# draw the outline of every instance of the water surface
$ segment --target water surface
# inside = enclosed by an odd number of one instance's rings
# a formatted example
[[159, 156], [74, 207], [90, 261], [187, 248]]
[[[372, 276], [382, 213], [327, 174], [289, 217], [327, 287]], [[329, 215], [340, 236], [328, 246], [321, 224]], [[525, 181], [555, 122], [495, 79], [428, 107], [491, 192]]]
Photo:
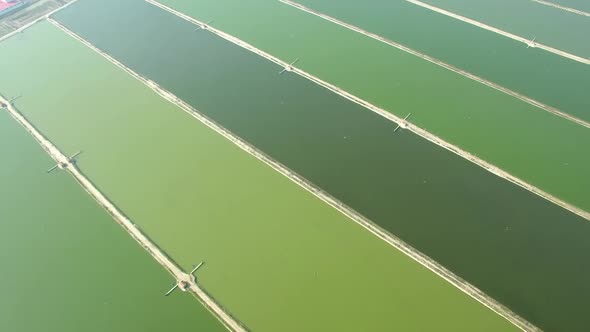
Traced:
[[169, 255], [186, 269], [200, 260], [207, 262], [198, 273], [199, 283], [252, 331], [375, 331], [396, 328], [406, 331], [421, 331], [439, 328], [456, 331], [494, 331], [515, 330], [508, 322], [392, 247], [377, 238], [286, 178], [158, 96], [132, 77], [46, 21], [30, 29], [20, 39], [16, 38], [0, 45], [0, 51], [10, 65], [0, 64], [4, 76], [0, 83], [0, 90], [11, 96], [18, 90], [24, 95], [16, 104], [33, 123], [65, 152], [84, 150], [78, 164], [91, 180]]
[[424, 2], [473, 19], [531, 40], [535, 37], [537, 42], [571, 53], [590, 60], [590, 44], [588, 36], [590, 29], [590, 18], [548, 6], [542, 5], [529, 0], [497, 0], [493, 1], [479, 0], [464, 1], [442, 0], [424, 0]]
[[363, 1], [349, 0], [334, 1], [330, 0], [302, 0], [298, 2], [317, 11], [327, 14], [414, 49], [493, 82], [584, 120], [590, 121], [590, 101], [585, 90], [590, 84], [590, 66], [541, 50], [528, 48], [524, 44], [483, 29], [437, 13], [405, 1], [392, 1], [370, 0]]
[[[2, 159], [0, 166], [0, 257], [2, 264], [0, 279], [0, 330], [15, 332], [45, 331], [50, 332], [74, 332], [185, 331], [189, 329], [212, 332], [227, 330], [196, 299], [189, 295], [178, 292], [168, 297], [163, 296], [174, 282], [173, 278], [145, 251], [66, 173], [57, 171], [50, 174], [45, 172], [53, 162], [20, 125], [4, 111], [0, 113], [0, 152]], [[3, 76], [2, 85], [7, 82]]]
[[[193, 2], [165, 0], [180, 10], [204, 21], [215, 20], [214, 26], [237, 36], [286, 61], [299, 58], [298, 66], [315, 75], [402, 117], [412, 112], [412, 122], [458, 146], [536, 186], [590, 212], [590, 179], [587, 175], [590, 167], [590, 154], [586, 153], [584, 147], [590, 146], [590, 130], [586, 128], [541, 110], [497, 91], [379, 42], [276, 1], [256, 0], [246, 2], [230, 0], [198, 1]], [[71, 13], [65, 22], [88, 37], [93, 30], [98, 36], [91, 39], [101, 45], [107, 42], [120, 43], [109, 38], [123, 29], [106, 28], [102, 23], [112, 18], [113, 13], [121, 14], [120, 22], [125, 22], [128, 11], [114, 11], [89, 0], [76, 7], [95, 15], [95, 22], [80, 13], [77, 18]], [[134, 16], [144, 15], [132, 10]], [[567, 84], [561, 80], [554, 84]]]
[[550, 2], [564, 6], [588, 12], [590, 12], [590, 2], [589, 2], [585, 0], [552, 0], [548, 2]]
[[[110, 13], [103, 15], [89, 1], [59, 16], [61, 20], [103, 49], [144, 75], [164, 86], [203, 112], [377, 223], [407, 241], [524, 316], [544, 326], [585, 325], [585, 315], [577, 313], [573, 324], [571, 316], [587, 299], [579, 293], [589, 291], [586, 285], [589, 266], [581, 264], [590, 230], [588, 223], [520, 188], [498, 178], [454, 155], [405, 131], [393, 134], [393, 124], [295, 75], [277, 75], [281, 68], [208, 32], [194, 30], [193, 26], [143, 2], [128, 2], [128, 8], [118, 20]], [[556, 241], [555, 230], [565, 234], [557, 248], [546, 246]], [[77, 21], [86, 10], [93, 13], [95, 20]], [[134, 28], [122, 29], [132, 19]], [[105, 38], [118, 31], [119, 38]], [[543, 285], [544, 293], [537, 292], [539, 283]]]

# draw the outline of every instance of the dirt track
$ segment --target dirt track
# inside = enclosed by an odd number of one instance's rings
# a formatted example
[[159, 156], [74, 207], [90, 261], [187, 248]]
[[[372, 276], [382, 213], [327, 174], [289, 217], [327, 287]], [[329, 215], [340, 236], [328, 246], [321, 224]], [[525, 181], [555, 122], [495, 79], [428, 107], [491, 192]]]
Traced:
[[[141, 76], [79, 36], [61, 25], [62, 29], [98, 53], [129, 74], [149, 87], [161, 96], [232, 142], [245, 151], [249, 153], [333, 207], [369, 231], [376, 236], [407, 255], [476, 300], [513, 323], [515, 325], [525, 331], [537, 331], [537, 328], [485, 294], [431, 259], [416, 250], [395, 236], [382, 229], [352, 209], [342, 203], [303, 178], [269, 157], [205, 116], [177, 97], [154, 82]], [[214, 30], [210, 26], [207, 30]], [[60, 25], [56, 21], [54, 24]], [[198, 21], [198, 25], [203, 24]]]
[[47, 139], [20, 113], [2, 97], [0, 97], [0, 102], [8, 105], [7, 110], [15, 120], [19, 123], [32, 135], [55, 162], [64, 165], [68, 165], [65, 168], [85, 190], [99, 204], [112, 216], [114, 220], [126, 230], [152, 257], [175, 277], [178, 282], [184, 281], [191, 285], [189, 289], [213, 314], [215, 314], [220, 320], [229, 330], [239, 332], [247, 331], [235, 320], [202, 289], [197, 284], [192, 277], [183, 271], [156, 245], [145, 235], [111, 202], [82, 174], [75, 164], [71, 163], [68, 157], [61, 152], [54, 144]]
[[544, 5], [552, 7], [580, 15], [590, 17], [590, 13], [580, 10], [560, 5], [548, 1], [538, 0], [531, 0], [531, 1]]
[[43, 20], [60, 11], [68, 7], [74, 3], [78, 1], [79, 0], [73, 0], [69, 2], [60, 7], [53, 10], [47, 13], [43, 14], [40, 13], [40, 16], [27, 23], [13, 31], [7, 34], [0, 37], [0, 42], [13, 36], [16, 34], [20, 33], [42, 20]]
[[427, 4], [417, 0], [405, 0], [414, 4], [439, 13], [481, 28], [501, 35], [523, 43], [527, 45], [533, 45], [533, 47], [541, 49], [572, 60], [586, 64], [590, 64], [590, 59], [589, 59], [563, 51], [537, 42], [531, 44], [531, 40], [519, 36], [486, 24], [446, 10], [432, 5]]
[[[407, 121], [352, 94], [318, 78], [275, 57], [229, 34], [209, 26], [207, 30], [225, 39], [285, 68], [289, 67], [291, 72], [299, 75], [345, 98], [374, 112], [393, 122], [406, 125], [407, 129], [424, 138], [468, 160], [492, 173], [513, 183], [586, 219], [590, 221], [590, 213], [558, 198], [542, 190], [480, 158]], [[153, 0], [146, 0], [146, 1], [198, 26], [202, 26], [204, 23]]]
[[588, 128], [590, 128], [590, 123], [542, 103], [526, 96], [518, 93], [502, 86], [477, 76], [466, 71], [446, 63], [428, 55], [412, 49], [383, 37], [360, 28], [309, 8], [290, 0], [278, 0], [281, 2], [346, 28], [401, 50], [456, 73], [470, 79], [478, 82], [509, 95], [521, 100], [529, 104]]

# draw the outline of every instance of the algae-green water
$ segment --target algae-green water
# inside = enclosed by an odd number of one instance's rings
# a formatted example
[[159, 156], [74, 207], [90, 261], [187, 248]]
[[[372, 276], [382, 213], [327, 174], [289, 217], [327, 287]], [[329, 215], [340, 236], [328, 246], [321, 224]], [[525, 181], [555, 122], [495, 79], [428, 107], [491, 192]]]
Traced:
[[77, 165], [108, 197], [169, 255], [186, 269], [196, 261], [206, 261], [205, 266], [198, 271], [198, 282], [215, 298], [252, 331], [372, 331], [394, 329], [408, 331], [441, 330], [464, 331], [502, 331], [516, 329], [511, 324], [439, 277], [364, 229], [286, 178], [179, 109], [165, 101], [148, 88], [85, 46], [45, 21], [29, 29], [21, 36], [0, 44], [0, 51], [7, 61], [0, 64], [3, 74], [0, 89], [5, 95], [22, 94], [16, 105], [44, 134], [66, 153], [83, 149]]
[[586, 90], [590, 83], [590, 70], [589, 66], [554, 54], [533, 48], [528, 48], [522, 43], [421, 7], [405, 1], [388, 1], [370, 0], [366, 1], [346, 0], [337, 1], [327, 0], [299, 0], [298, 2], [315, 10], [329, 15], [419, 51], [529, 97], [582, 119], [590, 122], [590, 100], [587, 96]]
[[[384, 44], [276, 1], [256, 0], [246, 2], [233, 0], [197, 1], [193, 2], [166, 0], [162, 2], [204, 21], [214, 19], [215, 27], [232, 34], [288, 62], [299, 59], [297, 66], [401, 117], [411, 113], [413, 123], [532, 184], [566, 201], [590, 212], [590, 179], [587, 175], [590, 164], [590, 154], [584, 152], [583, 147], [590, 146], [590, 131], [584, 127], [527, 104], [517, 99]], [[91, 39], [100, 45], [109, 42], [119, 44], [124, 43], [118, 38], [109, 38], [113, 35], [123, 36], [127, 29], [115, 28], [113, 23], [104, 24], [117, 14], [121, 14], [120, 24], [126, 25], [128, 8], [135, 2], [127, 2], [125, 7], [113, 1], [113, 11], [103, 2], [89, 0], [59, 15], [73, 28], [88, 36], [94, 31], [97, 37]], [[158, 49], [146, 35], [142, 40], [150, 40], [151, 49]], [[143, 15], [133, 9], [133, 18]], [[557, 81], [552, 84], [569, 84], [569, 81]], [[152, 28], [154, 33], [166, 33], [156, 28]], [[185, 44], [183, 39], [173, 36], [180, 43]], [[84, 19], [84, 12], [94, 19]], [[540, 62], [542, 68], [552, 64]], [[160, 72], [168, 70], [159, 65]], [[140, 26], [151, 22], [146, 19]], [[98, 20], [101, 11], [103, 20]]]
[[[566, 323], [573, 327], [585, 325], [586, 317], [579, 311], [572, 320], [572, 313], [583, 307], [587, 297], [579, 294], [590, 291], [585, 284], [590, 266], [579, 263], [588, 244], [589, 225], [581, 219], [409, 133], [392, 134], [393, 124], [297, 76], [277, 74], [282, 69], [247, 51], [222, 40], [207, 32], [195, 32], [193, 26], [143, 2], [129, 3], [118, 21], [110, 13], [101, 20], [91, 2], [83, 2], [96, 19], [92, 22], [82, 22], [84, 8], [61, 13], [58, 18], [118, 59], [172, 91], [198, 109], [384, 227], [443, 264], [528, 319], [547, 328]], [[546, 244], [555, 241], [556, 231], [564, 235], [558, 249]], [[121, 29], [132, 18], [137, 19], [132, 29]], [[152, 47], [168, 52], [145, 52]], [[119, 30], [118, 38], [102, 38], [113, 34]], [[540, 283], [545, 292], [537, 292]], [[154, 40], [161, 41], [158, 47], [154, 46]]]
[[493, 1], [479, 0], [464, 1], [442, 0], [423, 0], [424, 2], [481, 22], [528, 39], [535, 41], [590, 60], [590, 44], [588, 36], [590, 29], [590, 18], [579, 14], [573, 13], [527, 0], [497, 0]]
[[590, 2], [589, 2], [585, 0], [553, 0], [549, 2], [551, 2], [559, 5], [571, 7], [571, 8], [588, 12], [590, 12]]
[[[15, 332], [45, 331], [49, 332], [110, 331], [116, 332], [145, 331], [225, 331], [224, 327], [193, 297], [179, 292], [168, 297], [163, 296], [174, 282], [173, 278], [93, 201], [87, 193], [66, 173], [57, 171], [48, 175], [45, 171], [54, 163], [21, 126], [4, 111], [0, 115], [0, 152], [2, 159], [0, 166], [0, 258], [2, 266], [0, 277], [0, 331]], [[2, 85], [6, 82], [2, 76]]]

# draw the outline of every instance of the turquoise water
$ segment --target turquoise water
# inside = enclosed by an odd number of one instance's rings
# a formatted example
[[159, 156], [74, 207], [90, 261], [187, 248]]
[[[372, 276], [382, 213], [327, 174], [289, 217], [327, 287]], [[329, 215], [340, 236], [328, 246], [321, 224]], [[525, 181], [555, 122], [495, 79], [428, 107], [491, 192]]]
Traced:
[[553, 0], [549, 1], [551, 2], [579, 10], [590, 12], [590, 2], [586, 0]]
[[[494, 176], [456, 156], [404, 131], [392, 134], [395, 125], [297, 76], [277, 74], [282, 68], [206, 32], [195, 32], [193, 26], [140, 1], [118, 5], [120, 15], [115, 15], [102, 3], [86, 1], [59, 15], [58, 19], [135, 70], [159, 83], [209, 116], [390, 231], [399, 236], [527, 318], [548, 329], [566, 325], [575, 330], [588, 322], [581, 311], [588, 296], [579, 295], [590, 291], [586, 284], [590, 266], [581, 263], [590, 244], [585, 240], [590, 234], [590, 224], [541, 199]], [[92, 13], [94, 21], [86, 20], [84, 13]], [[559, 247], [546, 246], [559, 240]]]

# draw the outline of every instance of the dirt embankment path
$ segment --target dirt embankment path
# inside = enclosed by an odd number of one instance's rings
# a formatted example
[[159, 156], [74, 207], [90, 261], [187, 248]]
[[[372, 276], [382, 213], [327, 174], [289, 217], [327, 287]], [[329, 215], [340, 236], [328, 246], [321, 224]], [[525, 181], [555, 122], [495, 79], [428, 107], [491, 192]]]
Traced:
[[171, 13], [200, 27], [205, 26], [207, 30], [229, 41], [271, 61], [284, 68], [289, 68], [290, 72], [295, 73], [341, 96], [378, 114], [387, 119], [396, 123], [418, 135], [443, 148], [462, 157], [494, 174], [515, 184], [551, 202], [576, 214], [590, 221], [590, 213], [556, 197], [533, 185], [472, 154], [417, 126], [407, 121], [348, 92], [334, 85], [324, 81], [269, 54], [229, 34], [208, 25], [189, 16], [175, 10], [154, 0], [147, 0], [145, 1]]
[[[410, 257], [479, 302], [505, 318], [521, 329], [527, 331], [538, 331], [536, 327], [519, 316], [478, 289], [454, 274], [427, 256], [421, 253], [394, 235], [382, 229], [366, 218], [319, 188], [285, 166], [269, 157], [263, 152], [252, 146], [223, 127], [207, 117], [170, 92], [161, 87], [156, 83], [143, 77], [87, 41], [61, 25], [57, 22], [53, 21], [61, 29], [107, 59], [115, 65], [149, 87], [163, 98], [174, 104], [248, 153], [255, 157], [334, 208], [379, 238]], [[279, 60], [270, 60], [283, 65], [289, 65]], [[207, 30], [217, 33], [215, 29], [207, 25]], [[202, 27], [205, 23], [190, 20]], [[159, 3], [152, 3], [159, 6]]]
[[0, 102], [7, 105], [6, 109], [15, 120], [25, 128], [51, 157], [57, 163], [61, 165], [68, 171], [93, 199], [105, 209], [119, 225], [121, 225], [128, 233], [132, 237], [161, 265], [172, 274], [178, 282], [185, 282], [191, 286], [187, 289], [192, 292], [229, 330], [237, 332], [244, 332], [247, 330], [239, 323], [196, 283], [193, 277], [186, 273], [178, 266], [130, 220], [104, 195], [97, 189], [91, 181], [87, 179], [70, 159], [65, 155], [50, 141], [46, 138], [19, 112], [2, 97], [0, 97]]
[[569, 12], [588, 17], [590, 17], [590, 13], [584, 11], [569, 7], [556, 4], [552, 2], [540, 0], [531, 0], [531, 1], [544, 5], [552, 7]]
[[439, 13], [456, 19], [481, 28], [501, 35], [523, 43], [532, 47], [539, 48], [563, 57], [572, 60], [586, 64], [590, 64], [590, 59], [589, 59], [563, 51], [553, 47], [536, 42], [532, 42], [531, 40], [525, 38], [500, 29], [486, 24], [446, 10], [417, 0], [405, 0], [409, 2], [422, 7]]
[[58, 8], [55, 9], [45, 14], [39, 13], [40, 16], [36, 18], [33, 17], [29, 18], [33, 20], [11, 32], [7, 34], [0, 37], [0, 42], [13, 36], [16, 34], [21, 33], [28, 28], [39, 22], [64, 9], [70, 6], [78, 1], [79, 0], [71, 0], [71, 1]]
[[386, 38], [353, 25], [339, 20], [335, 18], [302, 5], [296, 2], [288, 0], [278, 0], [281, 2], [303, 11], [351, 30], [364, 35], [368, 37], [386, 44], [413, 55], [470, 79], [514, 97], [536, 107], [588, 128], [590, 128], [590, 123], [561, 111], [558, 109], [544, 104], [531, 98], [507, 88], [466, 71], [435, 58], [388, 39]]

